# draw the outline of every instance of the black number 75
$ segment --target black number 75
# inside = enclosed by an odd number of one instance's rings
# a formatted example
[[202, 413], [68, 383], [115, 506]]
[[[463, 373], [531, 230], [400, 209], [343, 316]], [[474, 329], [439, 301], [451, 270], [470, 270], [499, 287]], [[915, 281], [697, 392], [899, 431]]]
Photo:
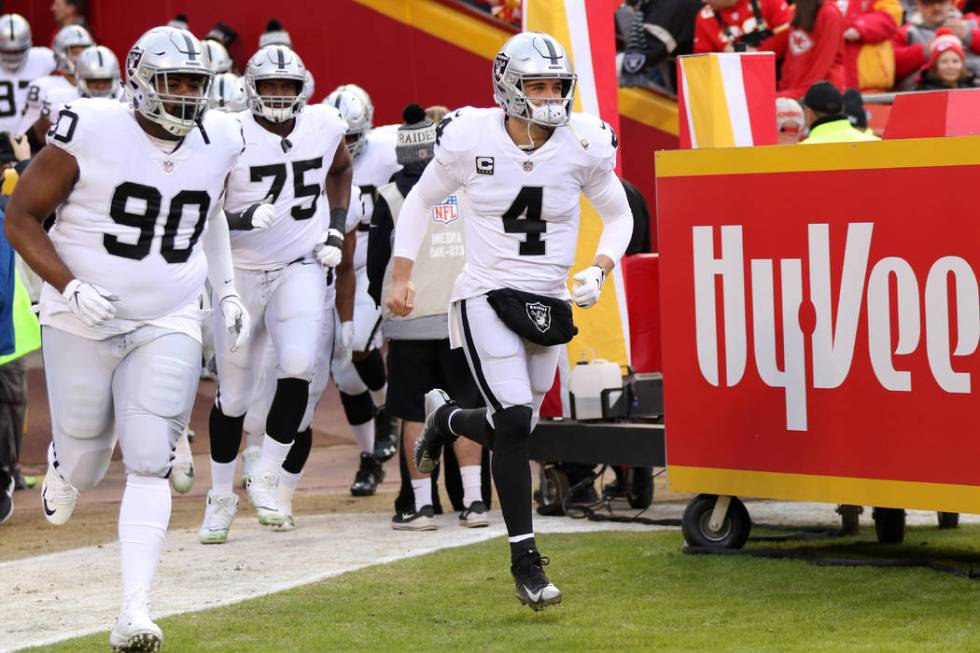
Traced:
[[[305, 220], [313, 217], [321, 190], [321, 186], [317, 183], [307, 185], [304, 178], [307, 171], [323, 168], [322, 156], [312, 159], [292, 162], [294, 198], [299, 201], [304, 198], [313, 197], [311, 205], [305, 207], [298, 204], [291, 208], [291, 216], [297, 220]], [[273, 203], [277, 201], [285, 185], [287, 177], [287, 167], [284, 163], [250, 167], [250, 182], [260, 182], [266, 178], [272, 177], [272, 183], [268, 194], [271, 194]]]

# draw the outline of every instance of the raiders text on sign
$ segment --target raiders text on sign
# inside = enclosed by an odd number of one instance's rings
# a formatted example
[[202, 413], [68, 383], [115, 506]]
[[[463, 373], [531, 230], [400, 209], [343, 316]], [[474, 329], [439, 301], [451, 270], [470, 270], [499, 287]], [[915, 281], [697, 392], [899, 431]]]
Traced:
[[[953, 357], [974, 356], [980, 344], [980, 296], [975, 272], [966, 259], [949, 254], [934, 261], [924, 276], [924, 290], [910, 262], [898, 256], [887, 256], [872, 263], [869, 259], [874, 223], [850, 223], [848, 227], [837, 297], [832, 296], [829, 225], [808, 224], [809, 299], [816, 317], [811, 339], [813, 389], [831, 389], [842, 385], [851, 370], [862, 309], [867, 309], [868, 355], [875, 378], [887, 391], [912, 392], [912, 372], [896, 369], [894, 356], [911, 354], [921, 347], [924, 315], [925, 352], [934, 381], [945, 393], [970, 394], [971, 374], [954, 370]], [[785, 390], [787, 431], [807, 431], [807, 403], [805, 337], [799, 318], [804, 299], [802, 258], [780, 258], [781, 306], [775, 305], [773, 259], [751, 259], [749, 268], [753, 351], [758, 375], [766, 385]], [[721, 257], [715, 255], [713, 226], [692, 227], [697, 352], [701, 375], [712, 385], [719, 386], [716, 276], [721, 278], [726, 386], [737, 386], [745, 373], [747, 354], [746, 297], [742, 226], [720, 226]], [[783, 370], [777, 364], [776, 310], [781, 315]], [[891, 279], [896, 287], [896, 321], [892, 321]]]

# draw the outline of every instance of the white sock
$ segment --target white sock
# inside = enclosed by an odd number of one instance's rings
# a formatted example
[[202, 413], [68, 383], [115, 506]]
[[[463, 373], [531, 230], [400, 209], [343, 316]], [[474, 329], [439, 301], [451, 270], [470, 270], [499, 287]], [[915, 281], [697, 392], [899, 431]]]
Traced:
[[373, 420], [357, 425], [351, 425], [353, 433], [362, 453], [368, 453], [373, 454], [375, 441], [375, 424]]
[[411, 482], [413, 488], [415, 499], [415, 509], [417, 513], [423, 506], [432, 505], [432, 487], [430, 478], [412, 479]]
[[278, 474], [286, 457], [291, 447], [291, 443], [280, 443], [268, 435], [265, 435], [262, 444], [261, 459], [259, 465], [260, 472], [270, 472]]
[[460, 472], [464, 493], [463, 505], [468, 508], [474, 501], [482, 501], [481, 465], [467, 465], [460, 467]]
[[217, 495], [227, 495], [233, 493], [234, 478], [237, 459], [227, 463], [220, 463], [211, 459], [212, 489], [213, 493]]
[[247, 432], [246, 435], [247, 447], [252, 447], [261, 448], [264, 440], [265, 434], [264, 432], [253, 433]]
[[379, 408], [383, 407], [386, 402], [386, 395], [387, 383], [378, 390], [369, 390], [370, 394], [375, 405]]
[[142, 588], [148, 592], [151, 588], [171, 513], [171, 493], [168, 479], [128, 474], [120, 508], [118, 529], [122, 575], [122, 592], [124, 597], [131, 595], [136, 590]]
[[295, 473], [288, 472], [284, 469], [280, 469], [279, 474], [279, 487], [287, 487], [293, 490], [298, 486], [303, 472]]

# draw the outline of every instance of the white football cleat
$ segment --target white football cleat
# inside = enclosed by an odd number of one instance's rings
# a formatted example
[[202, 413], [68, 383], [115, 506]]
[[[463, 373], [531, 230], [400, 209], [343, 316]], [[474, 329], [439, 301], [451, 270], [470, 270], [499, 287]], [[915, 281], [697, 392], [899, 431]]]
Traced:
[[258, 472], [258, 465], [261, 458], [261, 448], [257, 446], [248, 446], [242, 453], [243, 468], [242, 473], [242, 485], [243, 489], [247, 488], [249, 478]]
[[261, 471], [250, 476], [246, 485], [246, 490], [248, 498], [256, 512], [260, 524], [270, 526], [281, 526], [284, 522], [284, 516], [279, 512], [278, 501], [278, 476], [275, 472]]
[[65, 481], [55, 469], [53, 465], [49, 465], [42, 485], [41, 497], [43, 510], [48, 521], [55, 525], [61, 525], [67, 522], [73, 511], [77, 501], [79, 493], [69, 482]]
[[122, 609], [110, 634], [110, 644], [113, 652], [142, 652], [153, 653], [160, 650], [163, 639], [162, 631], [149, 617], [148, 594], [146, 588], [141, 588], [124, 598]]
[[194, 481], [194, 472], [193, 455], [190, 447], [188, 435], [188, 429], [185, 427], [184, 431], [178, 439], [175, 448], [175, 456], [171, 471], [170, 478], [171, 484], [176, 492], [183, 494], [189, 492], [193, 485]]
[[279, 531], [290, 531], [294, 529], [295, 525], [292, 502], [294, 492], [294, 488], [287, 487], [280, 482], [278, 486], [277, 494], [279, 511], [283, 519], [283, 523], [275, 529]]
[[237, 510], [238, 498], [235, 494], [221, 495], [214, 494], [213, 490], [208, 493], [204, 519], [199, 532], [199, 541], [203, 544], [217, 544], [226, 542], [229, 530]]

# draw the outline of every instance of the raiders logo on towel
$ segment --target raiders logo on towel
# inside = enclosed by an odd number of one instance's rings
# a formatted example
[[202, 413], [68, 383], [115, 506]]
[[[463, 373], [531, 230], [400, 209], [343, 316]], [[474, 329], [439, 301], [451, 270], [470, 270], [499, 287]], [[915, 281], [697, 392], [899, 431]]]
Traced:
[[547, 332], [551, 325], [551, 314], [550, 307], [538, 302], [526, 304], [527, 315], [538, 330], [543, 333]]

